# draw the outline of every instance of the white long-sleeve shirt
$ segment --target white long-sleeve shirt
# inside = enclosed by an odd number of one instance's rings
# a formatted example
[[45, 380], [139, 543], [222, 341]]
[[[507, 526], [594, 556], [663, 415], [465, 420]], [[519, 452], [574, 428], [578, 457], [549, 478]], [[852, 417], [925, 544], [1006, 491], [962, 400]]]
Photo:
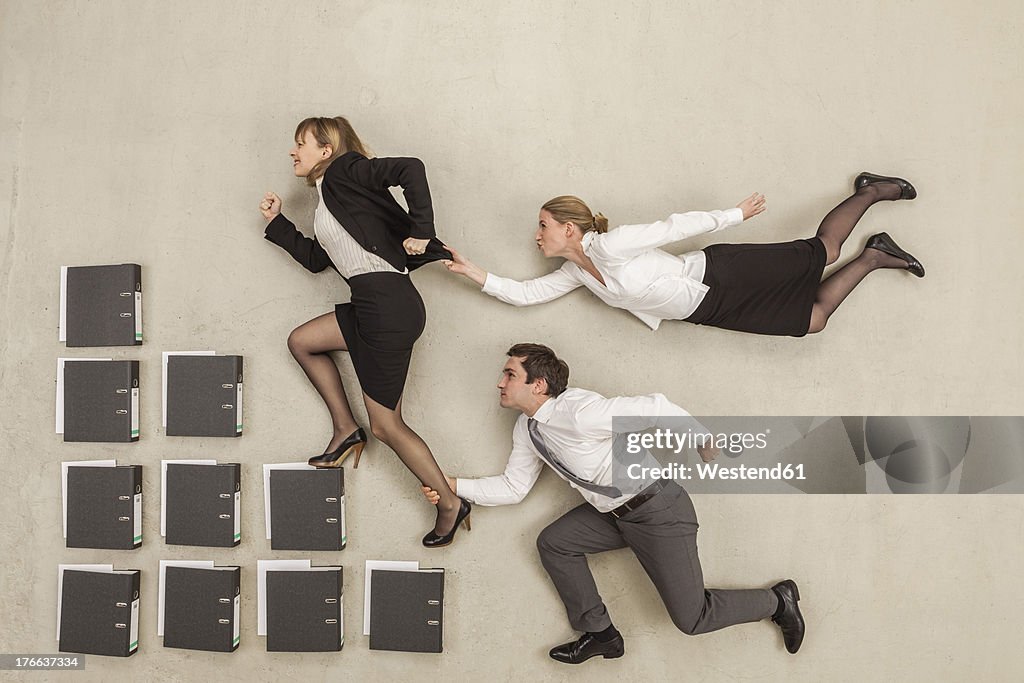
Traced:
[[[385, 260], [363, 248], [330, 211], [325, 204], [322, 190], [323, 176], [315, 180], [319, 201], [314, 214], [314, 234], [341, 275], [346, 278], [351, 278], [361, 274], [376, 272], [400, 272]], [[409, 273], [407, 269], [403, 271], [403, 275]]]
[[488, 273], [482, 291], [507, 303], [520, 306], [542, 303], [555, 299], [583, 285], [609, 306], [626, 309], [654, 330], [666, 319], [685, 319], [694, 312], [709, 289], [703, 283], [705, 260], [703, 251], [690, 252], [677, 257], [661, 250], [660, 246], [704, 233], [715, 232], [743, 222], [742, 209], [734, 208], [720, 211], [673, 214], [663, 221], [645, 225], [625, 225], [603, 234], [588, 231], [582, 239], [584, 253], [590, 258], [604, 279], [604, 284], [574, 262], [567, 261], [557, 270], [542, 277], [526, 281], [517, 281]]
[[[645, 486], [645, 482], [637, 482], [632, 491], [623, 489], [622, 482], [613, 482], [613, 417], [633, 418], [625, 422], [630, 431], [640, 431], [657, 425], [660, 417], [689, 417], [689, 413], [660, 394], [642, 396], [606, 398], [594, 392], [576, 388], [568, 388], [559, 396], [546, 400], [533, 416], [547, 448], [576, 477], [600, 486], [618, 486], [624, 495], [612, 498], [582, 487], [555, 471], [599, 511], [607, 512], [626, 502]], [[528, 417], [523, 413], [514, 425], [512, 450], [504, 472], [499, 475], [473, 479], [459, 478], [456, 484], [457, 493], [471, 502], [487, 506], [519, 503], [533, 487], [545, 463], [533, 443], [528, 430]], [[643, 461], [652, 467], [658, 464], [648, 453]]]

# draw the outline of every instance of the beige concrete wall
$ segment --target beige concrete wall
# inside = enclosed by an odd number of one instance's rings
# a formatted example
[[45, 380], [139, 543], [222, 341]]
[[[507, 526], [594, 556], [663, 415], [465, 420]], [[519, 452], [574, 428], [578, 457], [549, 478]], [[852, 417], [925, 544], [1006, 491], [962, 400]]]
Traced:
[[[485, 267], [523, 278], [553, 268], [530, 245], [538, 206], [552, 195], [575, 192], [616, 223], [653, 221], [675, 210], [727, 208], [754, 190], [768, 194], [769, 212], [721, 237], [732, 241], [774, 241], [809, 235], [862, 169], [911, 177], [920, 199], [873, 208], [843, 255], [855, 254], [868, 234], [886, 229], [927, 265], [923, 282], [897, 271], [874, 274], [846, 303], [823, 334], [802, 340], [757, 337], [669, 322], [657, 333], [581, 291], [534, 310], [508, 308], [433, 266], [414, 275], [430, 315], [414, 357], [405, 412], [449, 472], [471, 476], [498, 472], [504, 465], [513, 415], [498, 409], [493, 383], [509, 342], [538, 339], [559, 350], [573, 367], [573, 383], [610, 394], [662, 392], [697, 414], [1021, 414], [1024, 380], [1021, 356], [1022, 68], [1020, 3], [892, 2], [306, 2], [6, 2], [0, 5], [0, 383], [0, 652], [52, 652], [57, 563], [105, 560], [143, 570], [142, 650], [127, 662], [96, 657], [74, 679], [222, 680], [431, 678], [649, 680], [1020, 680], [1024, 672], [1018, 653], [1022, 512], [1020, 496], [696, 496], [707, 584], [739, 588], [793, 576], [800, 582], [809, 634], [798, 657], [785, 654], [777, 628], [757, 623], [691, 639], [676, 632], [636, 559], [624, 550], [591, 561], [628, 651], [626, 658], [569, 669], [547, 660], [546, 649], [573, 636], [533, 547], [537, 531], [579, 498], [549, 472], [519, 507], [476, 510], [473, 529], [448, 550], [429, 552], [418, 545], [432, 518], [412, 478], [385, 447], [373, 443], [349, 481], [350, 545], [341, 555], [313, 554], [314, 561], [346, 565], [347, 643], [341, 654], [271, 655], [256, 635], [255, 560], [278, 556], [263, 538], [260, 465], [319, 453], [327, 437], [327, 414], [284, 346], [289, 329], [347, 299], [346, 285], [333, 274], [310, 275], [262, 238], [259, 196], [275, 189], [292, 219], [309, 226], [315, 195], [293, 177], [287, 155], [295, 122], [308, 115], [347, 114], [377, 155], [417, 155], [427, 163], [440, 235]], [[110, 355], [142, 359], [142, 441], [129, 445], [64, 444], [53, 432], [55, 357], [69, 353], [57, 340], [59, 266], [128, 261], [144, 265], [146, 344]], [[157, 567], [160, 558], [208, 558], [243, 566], [242, 646], [233, 656], [164, 650], [155, 634]], [[372, 653], [361, 634], [362, 562], [369, 558], [411, 559], [448, 568], [445, 655]], [[60, 531], [59, 461], [103, 456], [146, 466], [146, 545], [132, 553], [64, 549]], [[191, 347], [246, 355], [246, 436], [226, 441], [165, 438], [160, 429], [159, 352]], [[158, 538], [159, 458], [192, 456], [244, 462], [243, 544], [235, 550], [168, 547]]]

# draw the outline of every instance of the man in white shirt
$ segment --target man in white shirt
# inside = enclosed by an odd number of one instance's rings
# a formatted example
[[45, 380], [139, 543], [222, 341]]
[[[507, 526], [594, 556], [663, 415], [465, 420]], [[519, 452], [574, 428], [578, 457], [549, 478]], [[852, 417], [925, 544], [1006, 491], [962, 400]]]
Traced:
[[[448, 479], [458, 495], [482, 506], [519, 503], [531, 489], [546, 463], [587, 500], [544, 529], [536, 541], [541, 559], [564, 604], [572, 627], [584, 633], [578, 640], [555, 647], [548, 654], [557, 661], [576, 664], [598, 655], [611, 659], [624, 655], [624, 641], [613, 625], [588, 567], [585, 555], [630, 546], [653, 581], [676, 627], [688, 635], [704, 633], [736, 624], [771, 618], [782, 630], [787, 651], [795, 654], [802, 642], [804, 630], [797, 587], [791, 579], [767, 589], [731, 590], [705, 589], [696, 546], [697, 520], [689, 495], [673, 481], [663, 479], [637, 491], [620, 491], [613, 481], [613, 417], [643, 418], [630, 429], [654, 426], [659, 418], [690, 416], [662, 395], [606, 398], [588, 390], [567, 387], [569, 368], [548, 346], [521, 343], [510, 348], [499, 385], [501, 406], [522, 411], [513, 429], [513, 448], [503, 474], [475, 479]], [[701, 449], [701, 458], [712, 459], [717, 451], [713, 448]], [[436, 492], [424, 487], [425, 496], [435, 502]]]

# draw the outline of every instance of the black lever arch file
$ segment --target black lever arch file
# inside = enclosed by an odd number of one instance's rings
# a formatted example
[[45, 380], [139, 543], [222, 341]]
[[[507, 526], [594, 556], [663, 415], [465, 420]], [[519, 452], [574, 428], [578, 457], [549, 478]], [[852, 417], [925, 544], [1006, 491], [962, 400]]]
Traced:
[[105, 572], [65, 569], [63, 573], [60, 616], [59, 651], [126, 657], [137, 652], [138, 637], [140, 571], [134, 570]]
[[142, 544], [142, 465], [124, 465], [111, 467], [69, 466], [67, 470], [67, 547], [111, 549], [136, 549]]
[[172, 355], [167, 356], [167, 416], [166, 435], [171, 436], [212, 436], [233, 437], [242, 435], [242, 414], [241, 410], [243, 369], [243, 357], [238, 355]]
[[67, 267], [65, 288], [65, 340], [68, 347], [96, 347], [142, 345], [142, 322], [141, 318], [142, 290], [141, 266], [137, 264]]
[[225, 547], [237, 546], [240, 541], [239, 512], [240, 498], [240, 465], [236, 463], [223, 463], [214, 465], [169, 463], [166, 468], [166, 498], [164, 502], [166, 522], [166, 544]]

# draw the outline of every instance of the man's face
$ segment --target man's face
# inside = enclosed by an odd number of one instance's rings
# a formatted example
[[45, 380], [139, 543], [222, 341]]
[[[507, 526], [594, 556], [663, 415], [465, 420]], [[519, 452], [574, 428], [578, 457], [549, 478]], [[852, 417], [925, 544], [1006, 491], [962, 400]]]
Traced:
[[500, 405], [505, 408], [511, 408], [523, 411], [532, 406], [536, 395], [544, 393], [546, 386], [543, 379], [537, 378], [533, 383], [527, 383], [527, 374], [521, 363], [522, 358], [510, 357], [504, 366], [500, 380], [497, 386], [500, 393]]

